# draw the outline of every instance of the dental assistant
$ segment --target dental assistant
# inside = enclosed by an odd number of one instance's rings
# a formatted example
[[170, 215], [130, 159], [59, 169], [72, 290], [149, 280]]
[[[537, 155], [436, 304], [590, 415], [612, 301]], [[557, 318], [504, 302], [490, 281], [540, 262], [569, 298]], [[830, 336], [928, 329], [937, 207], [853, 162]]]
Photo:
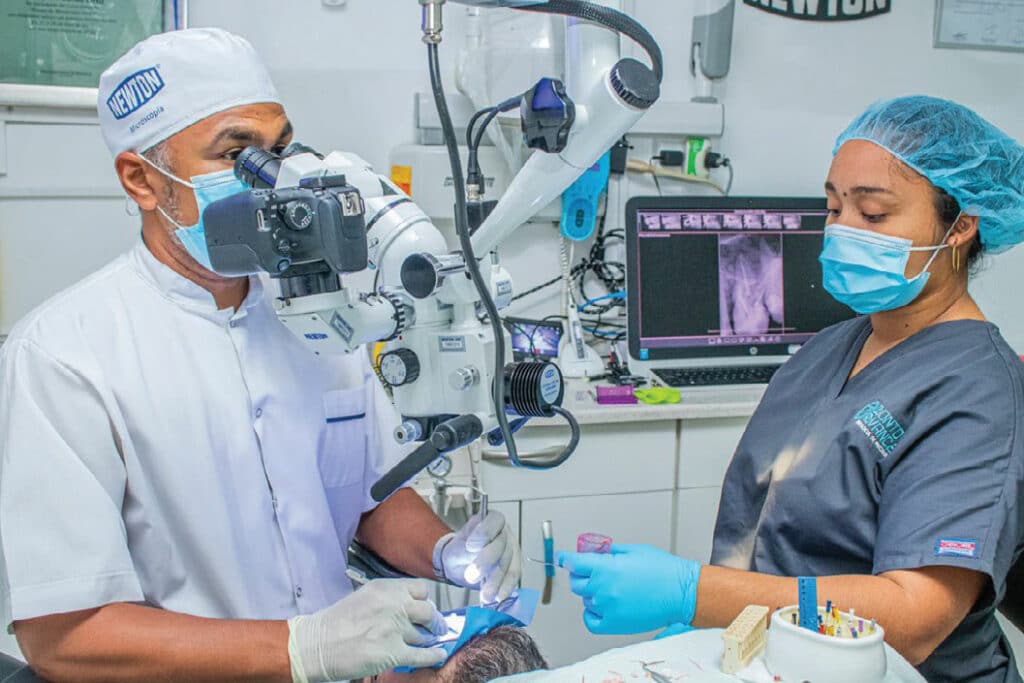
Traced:
[[1009, 646], [994, 616], [1004, 594], [1006, 574], [1022, 550], [1024, 477], [1024, 370], [1021, 362], [967, 291], [972, 267], [982, 254], [1003, 252], [1024, 239], [1024, 148], [972, 111], [950, 101], [918, 96], [876, 103], [855, 120], [838, 140], [825, 186], [829, 213], [821, 257], [823, 284], [830, 294], [862, 315], [821, 332], [777, 372], [750, 422], [726, 474], [709, 567], [647, 546], [614, 546], [611, 555], [564, 554], [558, 561], [571, 571], [572, 591], [583, 597], [585, 623], [594, 633], [639, 633], [669, 626], [724, 627], [750, 603], [777, 608], [797, 602], [797, 576], [818, 576], [818, 596], [877, 620], [886, 628], [887, 640], [931, 682], [1004, 683], [1020, 681]]
[[[410, 488], [376, 505], [369, 488], [406, 453], [390, 436], [400, 419], [363, 354], [315, 356], [280, 322], [258, 278], [223, 277], [210, 269], [201, 211], [213, 201], [248, 189], [231, 173], [235, 157], [250, 144], [280, 153], [292, 140], [292, 125], [264, 65], [248, 41], [220, 29], [192, 29], [156, 35], [135, 46], [100, 76], [98, 104], [99, 124], [122, 188], [141, 213], [141, 236], [129, 252], [35, 310], [18, 324], [0, 352], [0, 611], [35, 672], [49, 681], [326, 682], [377, 674], [398, 665], [429, 667], [445, 659], [441, 648], [414, 647], [447, 630], [423, 580], [374, 581], [354, 592], [347, 574], [347, 549], [354, 537], [408, 575], [479, 586], [483, 600], [508, 597], [519, 577], [518, 545], [500, 514], [493, 512], [453, 533]], [[83, 235], [103, 227], [81, 225]]]

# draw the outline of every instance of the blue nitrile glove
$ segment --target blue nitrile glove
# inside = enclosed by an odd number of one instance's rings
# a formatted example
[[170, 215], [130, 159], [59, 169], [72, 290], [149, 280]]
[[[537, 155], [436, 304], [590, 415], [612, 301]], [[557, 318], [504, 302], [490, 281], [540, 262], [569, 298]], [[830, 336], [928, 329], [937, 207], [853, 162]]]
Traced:
[[676, 624], [689, 625], [694, 617], [701, 564], [680, 558], [651, 546], [639, 545], [612, 544], [610, 554], [578, 553], [559, 553], [558, 564], [571, 572], [571, 591], [584, 599], [584, 623], [593, 634], [618, 635], [642, 633]]

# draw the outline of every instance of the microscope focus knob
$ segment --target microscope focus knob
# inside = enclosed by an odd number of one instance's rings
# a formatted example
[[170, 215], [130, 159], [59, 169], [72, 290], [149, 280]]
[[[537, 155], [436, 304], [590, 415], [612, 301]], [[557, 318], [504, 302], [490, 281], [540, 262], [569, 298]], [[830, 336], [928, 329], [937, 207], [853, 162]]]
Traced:
[[449, 376], [449, 383], [452, 388], [457, 391], [466, 391], [480, 382], [480, 372], [476, 367], [469, 366], [458, 369]]
[[420, 362], [415, 352], [407, 348], [401, 348], [383, 355], [380, 360], [380, 370], [385, 381], [392, 387], [399, 387], [416, 381], [420, 373]]

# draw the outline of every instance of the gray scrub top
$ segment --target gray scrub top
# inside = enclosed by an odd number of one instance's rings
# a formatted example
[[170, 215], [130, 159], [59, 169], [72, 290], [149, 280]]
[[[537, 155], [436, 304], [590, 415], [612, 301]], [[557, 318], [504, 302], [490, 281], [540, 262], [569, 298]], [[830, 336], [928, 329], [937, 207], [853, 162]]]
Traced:
[[1024, 366], [993, 325], [977, 321], [955, 321], [932, 326], [897, 345], [849, 380], [849, 373], [872, 328], [868, 317], [843, 322], [820, 333], [777, 372], [749, 424], [726, 475], [715, 533], [712, 564], [783, 576], [871, 574], [936, 565], [963, 567], [985, 573], [992, 581], [981, 600], [947, 640], [918, 669], [931, 682], [1021, 682], [994, 611], [1005, 592], [1005, 577], [1021, 549], [1024, 512], [1018, 504], [1024, 487], [1024, 441], [1018, 433], [1024, 417]]

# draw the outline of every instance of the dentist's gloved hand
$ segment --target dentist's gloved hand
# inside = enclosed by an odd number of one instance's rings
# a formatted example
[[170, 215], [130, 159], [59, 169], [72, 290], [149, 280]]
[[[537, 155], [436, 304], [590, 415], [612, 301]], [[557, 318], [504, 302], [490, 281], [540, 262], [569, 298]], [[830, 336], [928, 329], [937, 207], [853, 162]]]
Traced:
[[289, 631], [288, 650], [292, 671], [293, 683], [319, 683], [368, 677], [399, 666], [419, 668], [431, 667], [444, 661], [447, 653], [441, 648], [411, 647], [429, 642], [432, 638], [417, 629], [418, 624], [437, 636], [446, 633], [448, 629], [442, 616], [428, 599], [429, 583], [417, 580], [375, 580], [331, 606], [311, 615], [297, 616], [288, 620]]
[[646, 632], [676, 624], [689, 625], [694, 617], [701, 567], [699, 563], [680, 558], [651, 546], [612, 544], [610, 554], [582, 553], [558, 553], [558, 564], [570, 571], [571, 591], [584, 599], [584, 623], [591, 632], [597, 634], [633, 634]]
[[500, 512], [489, 512], [485, 519], [476, 514], [457, 532], [444, 536], [437, 542], [434, 552], [434, 567], [439, 579], [448, 581], [464, 587], [479, 588], [482, 603], [506, 600], [517, 586], [522, 573], [519, 544]]

